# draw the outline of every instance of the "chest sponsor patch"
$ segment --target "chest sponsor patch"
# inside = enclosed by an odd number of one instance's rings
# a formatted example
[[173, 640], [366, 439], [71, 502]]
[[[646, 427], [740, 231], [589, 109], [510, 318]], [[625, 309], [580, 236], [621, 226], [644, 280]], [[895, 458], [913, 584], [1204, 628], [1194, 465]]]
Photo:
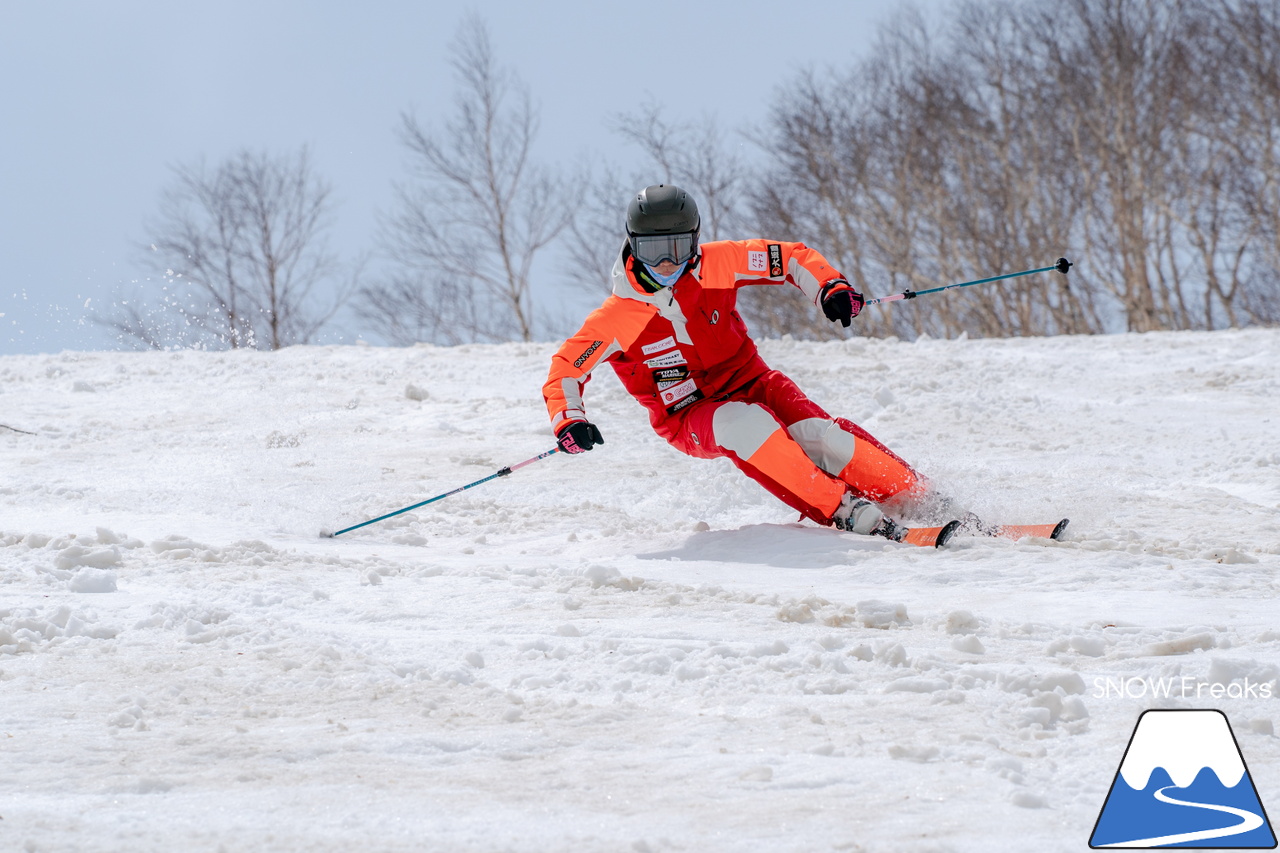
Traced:
[[752, 272], [765, 272], [768, 268], [766, 257], [766, 253], [761, 251], [748, 251], [748, 270]]
[[781, 277], [783, 274], [782, 253], [780, 244], [769, 244], [767, 247], [768, 253], [769, 275], [772, 277]]
[[694, 392], [675, 403], [667, 407], [666, 411], [668, 415], [673, 415], [688, 406], [700, 400], [705, 399], [705, 395], [699, 390], [695, 390]]
[[687, 360], [683, 354], [678, 350], [676, 350], [648, 360], [644, 362], [647, 367], [654, 368], [659, 368], [670, 367], [687, 364]]
[[670, 405], [696, 392], [697, 388], [694, 380], [690, 379], [660, 391], [660, 396], [664, 404]]
[[674, 337], [670, 336], [657, 342], [646, 345], [641, 348], [644, 355], [651, 355], [671, 349], [675, 348], [677, 345]]
[[659, 390], [664, 390], [684, 381], [689, 378], [689, 371], [687, 367], [673, 367], [658, 369], [653, 371], [653, 377], [656, 385]]

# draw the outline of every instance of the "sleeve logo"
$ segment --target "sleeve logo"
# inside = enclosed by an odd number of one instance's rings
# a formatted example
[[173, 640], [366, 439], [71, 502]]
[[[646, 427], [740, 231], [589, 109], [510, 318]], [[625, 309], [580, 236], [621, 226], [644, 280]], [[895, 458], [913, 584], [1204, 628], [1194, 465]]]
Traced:
[[780, 244], [770, 244], [767, 246], [769, 262], [769, 273], [770, 277], [781, 277], [783, 273], [782, 253]]
[[765, 272], [768, 268], [766, 261], [766, 253], [761, 251], [748, 251], [748, 270], [752, 272]]
[[575, 368], [580, 368], [584, 364], [603, 342], [604, 341], [597, 340], [592, 343], [590, 347], [573, 362]]

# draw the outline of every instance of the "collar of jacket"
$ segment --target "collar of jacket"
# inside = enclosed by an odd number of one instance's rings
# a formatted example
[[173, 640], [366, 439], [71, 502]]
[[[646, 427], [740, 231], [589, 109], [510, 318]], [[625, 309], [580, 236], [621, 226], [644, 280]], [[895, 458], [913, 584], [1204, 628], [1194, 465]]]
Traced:
[[[668, 303], [673, 300], [674, 289], [678, 286], [678, 282], [670, 287], [650, 290], [643, 282], [635, 267], [644, 268], [632, 259], [629, 241], [624, 243], [612, 270], [612, 291], [617, 297], [633, 299], [656, 305], [663, 294], [667, 294], [663, 301]], [[700, 263], [702, 256], [702, 249], [699, 245], [684, 274], [691, 275], [700, 280]]]

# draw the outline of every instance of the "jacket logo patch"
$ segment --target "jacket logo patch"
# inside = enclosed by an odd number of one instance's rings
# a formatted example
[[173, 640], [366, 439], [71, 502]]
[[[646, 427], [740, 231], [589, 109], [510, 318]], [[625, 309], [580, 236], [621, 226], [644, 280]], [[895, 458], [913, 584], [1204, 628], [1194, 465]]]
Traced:
[[664, 404], [670, 405], [692, 394], [697, 391], [696, 385], [694, 380], [690, 379], [661, 391], [661, 398]]
[[674, 337], [670, 336], [665, 339], [642, 347], [643, 354], [650, 355], [677, 347]]
[[769, 261], [769, 275], [772, 277], [781, 277], [783, 274], [782, 253], [780, 244], [770, 244], [767, 246]]
[[656, 368], [670, 367], [687, 364], [687, 360], [679, 350], [676, 350], [648, 360], [644, 362], [647, 367]]
[[585, 362], [598, 348], [604, 342], [596, 339], [587, 350], [574, 361], [574, 366], [580, 368]]
[[764, 272], [768, 267], [766, 260], [766, 253], [759, 251], [748, 251], [748, 271], [755, 272]]
[[700, 400], [705, 399], [703, 392], [696, 389], [693, 393], [677, 402], [673, 405], [667, 407], [666, 411], [668, 415], [673, 415], [688, 406]]
[[689, 371], [687, 367], [673, 367], [658, 369], [653, 371], [653, 378], [659, 391], [664, 390], [684, 381], [689, 378]]
[[719, 318], [719, 314], [718, 310], [713, 310], [712, 314], [711, 314], [709, 319], [712, 326], [718, 324]]

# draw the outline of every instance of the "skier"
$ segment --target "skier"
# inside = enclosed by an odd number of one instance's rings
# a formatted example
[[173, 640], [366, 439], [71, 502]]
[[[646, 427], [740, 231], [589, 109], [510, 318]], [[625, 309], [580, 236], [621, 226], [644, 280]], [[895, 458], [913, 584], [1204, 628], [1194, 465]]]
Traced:
[[631, 395], [648, 409], [653, 430], [681, 452], [697, 458], [729, 457], [737, 467], [803, 516], [842, 530], [900, 540], [906, 531], [884, 513], [919, 509], [929, 491], [926, 481], [908, 464], [863, 429], [845, 418], [834, 418], [807, 397], [790, 378], [765, 364], [736, 309], [736, 289], [745, 285], [794, 285], [832, 321], [848, 327], [865, 300], [821, 254], [801, 244], [761, 239], [698, 243], [700, 216], [690, 194], [672, 185], [653, 185], [639, 192], [630, 202], [626, 219], [628, 235], [612, 271], [612, 294], [554, 354], [543, 393], [560, 450], [574, 455], [604, 442], [601, 432], [587, 417], [582, 394], [594, 368], [607, 360]]

